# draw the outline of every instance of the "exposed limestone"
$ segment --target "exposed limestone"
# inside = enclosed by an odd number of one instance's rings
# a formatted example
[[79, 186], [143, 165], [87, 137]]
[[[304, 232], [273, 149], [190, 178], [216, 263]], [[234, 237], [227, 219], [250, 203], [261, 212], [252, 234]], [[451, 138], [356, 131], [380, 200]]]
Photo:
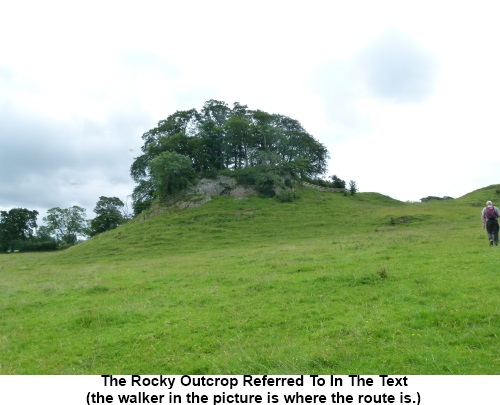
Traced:
[[188, 200], [181, 200], [174, 205], [178, 208], [185, 209], [189, 209], [198, 207], [212, 200], [211, 196], [209, 195], [202, 195], [198, 197], [200, 198], [192, 198]]
[[202, 179], [195, 185], [190, 187], [189, 186], [185, 193], [189, 195], [194, 194], [198, 194], [210, 196], [230, 196], [236, 199], [242, 199], [257, 195], [256, 191], [253, 188], [241, 186], [236, 184], [236, 179], [226, 176], [218, 176], [217, 178], [213, 179], [206, 178]]

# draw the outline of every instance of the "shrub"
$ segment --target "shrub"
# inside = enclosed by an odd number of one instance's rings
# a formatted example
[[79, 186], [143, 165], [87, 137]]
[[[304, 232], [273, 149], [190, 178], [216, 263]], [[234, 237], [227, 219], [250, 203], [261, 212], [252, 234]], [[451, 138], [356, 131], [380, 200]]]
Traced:
[[279, 201], [284, 203], [288, 202], [292, 202], [300, 197], [298, 195], [292, 188], [284, 188], [276, 197]]
[[238, 170], [234, 173], [238, 184], [248, 186], [254, 186], [259, 195], [263, 197], [275, 197], [279, 193], [278, 190], [286, 188], [285, 181], [282, 176], [271, 170], [270, 170], [269, 166], [262, 165]]
[[390, 224], [392, 225], [396, 225], [408, 223], [412, 222], [414, 219], [414, 217], [412, 216], [401, 216], [399, 217], [391, 217], [390, 220]]
[[284, 182], [282, 177], [274, 173], [270, 172], [266, 172], [259, 174], [256, 185], [256, 189], [259, 194], [264, 197], [273, 197], [278, 194], [277, 190], [284, 187]]
[[153, 178], [153, 183], [155, 188], [154, 193], [161, 200], [186, 188], [195, 178], [195, 173], [192, 167], [190, 159], [187, 157], [174, 152], [165, 152], [152, 160], [149, 164]]
[[349, 183], [349, 191], [351, 195], [354, 195], [358, 190], [357, 186], [355, 182], [356, 181], [350, 180]]
[[251, 167], [238, 170], [233, 172], [238, 184], [248, 186], [254, 186], [257, 184], [260, 177], [265, 170], [263, 167], [255, 166], [256, 167]]
[[377, 273], [379, 275], [380, 279], [385, 280], [388, 276], [388, 272], [386, 267], [384, 266], [380, 268]]
[[332, 175], [331, 177], [332, 181], [331, 186], [333, 188], [346, 188], [346, 182], [335, 175]]
[[50, 240], [38, 240], [34, 238], [32, 239], [20, 241], [16, 241], [16, 249], [22, 252], [31, 252], [52, 251], [58, 249], [58, 244], [56, 240], [51, 238]]

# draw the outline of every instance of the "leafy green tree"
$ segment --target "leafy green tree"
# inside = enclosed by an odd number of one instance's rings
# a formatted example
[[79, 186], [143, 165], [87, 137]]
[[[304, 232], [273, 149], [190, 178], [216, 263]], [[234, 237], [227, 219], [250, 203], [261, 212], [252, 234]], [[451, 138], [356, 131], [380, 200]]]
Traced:
[[226, 135], [225, 124], [231, 115], [231, 110], [226, 103], [212, 99], [206, 102], [197, 117], [197, 130], [195, 136], [201, 140], [200, 156], [191, 156], [196, 160], [202, 163], [202, 171], [220, 170], [226, 168], [226, 152], [225, 143]]
[[36, 239], [40, 241], [51, 241], [55, 239], [51, 236], [51, 233], [47, 227], [43, 225], [37, 228], [36, 235]]
[[86, 219], [86, 210], [83, 208], [75, 205], [69, 208], [61, 208], [57, 207], [49, 209], [47, 212], [47, 216], [43, 218], [46, 231], [55, 237], [59, 243], [71, 245], [75, 244], [78, 240], [78, 236], [86, 236], [89, 232]]
[[117, 228], [121, 224], [127, 221], [122, 212], [124, 205], [123, 201], [116, 197], [109, 197], [101, 196], [93, 211], [97, 216], [90, 221], [90, 235], [93, 235]]
[[346, 188], [346, 182], [335, 175], [333, 175], [330, 177], [332, 180], [332, 187], [335, 188]]
[[224, 102], [212, 99], [205, 103], [200, 113], [199, 118], [201, 122], [212, 122], [218, 127], [222, 127], [230, 116], [231, 114], [231, 110], [229, 106]]
[[58, 244], [56, 239], [51, 236], [46, 227], [42, 225], [38, 227], [34, 236], [26, 240], [21, 241], [19, 244], [19, 250], [26, 252], [30, 252], [49, 251], [58, 249]]
[[349, 191], [352, 196], [358, 192], [358, 189], [355, 181], [351, 180], [349, 182]]
[[191, 181], [195, 179], [195, 173], [192, 167], [190, 159], [187, 157], [174, 152], [165, 152], [152, 160], [149, 165], [152, 175], [153, 183], [155, 187], [155, 195], [161, 200], [172, 194], [173, 194], [186, 188]]
[[155, 191], [153, 182], [151, 178], [146, 179], [139, 179], [138, 184], [134, 187], [132, 195], [133, 205], [132, 203], [134, 214], [136, 215], [150, 208], [152, 203], [154, 199], [154, 195]]
[[224, 141], [225, 136], [223, 128], [218, 126], [214, 121], [206, 120], [199, 123], [197, 137], [198, 141], [196, 143], [197, 148], [195, 149], [196, 153], [192, 158], [200, 172], [215, 170], [222, 170], [225, 166]]
[[[155, 193], [152, 174], [150, 170], [150, 164], [153, 159], [165, 152], [174, 152], [182, 155], [191, 156], [196, 148], [196, 144], [195, 139], [190, 136], [193, 132], [193, 128], [199, 119], [199, 113], [194, 109], [189, 110], [178, 111], [158, 123], [156, 127], [143, 134], [144, 145], [141, 148], [143, 154], [135, 158], [130, 170], [131, 176], [137, 184], [132, 193], [134, 214], [138, 214], [151, 206]], [[197, 148], [201, 151], [197, 155], [202, 156], [201, 149]]]
[[255, 145], [250, 119], [244, 115], [235, 115], [225, 122], [226, 140], [226, 161], [228, 166], [238, 169], [249, 166], [250, 156], [250, 152]]
[[[156, 127], [143, 134], [144, 144], [141, 149], [143, 153], [134, 160], [130, 172], [136, 184], [132, 195], [135, 215], [150, 206], [155, 197], [167, 195], [175, 190], [182, 189], [194, 174], [206, 177], [210, 177], [222, 170], [241, 170], [256, 166], [269, 166], [271, 170], [278, 174], [295, 175], [302, 177], [314, 177], [326, 171], [328, 152], [324, 146], [307, 133], [298, 121], [284, 115], [272, 114], [259, 110], [249, 110], [247, 106], [235, 102], [232, 109], [222, 101], [208, 100], [200, 111], [194, 109], [176, 112], [158, 123]], [[170, 175], [180, 169], [183, 174], [178, 180]], [[172, 164], [167, 164], [167, 157], [173, 159]], [[186, 157], [181, 163], [178, 156]], [[188, 160], [193, 173], [187, 167]]]
[[189, 136], [193, 126], [197, 119], [198, 113], [194, 108], [190, 110], [178, 111], [171, 115], [166, 119], [159, 122], [157, 127], [150, 130], [143, 135], [144, 144], [141, 149], [148, 156], [157, 156], [163, 152], [168, 151], [184, 154], [188, 152], [185, 148], [187, 146], [181, 141], [172, 142], [171, 138], [175, 136], [182, 137]]
[[[255, 142], [255, 147], [256, 151], [268, 153], [276, 151], [276, 142], [278, 138], [278, 131], [274, 122], [274, 115], [268, 113], [261, 110], [256, 110], [251, 112]], [[256, 164], [261, 164], [265, 162], [257, 160]]]
[[15, 208], [8, 211], [0, 211], [0, 245], [1, 251], [7, 252], [8, 251], [14, 251], [16, 241], [26, 240], [33, 237], [34, 230], [37, 226], [36, 220], [39, 213], [35, 210], [31, 211], [25, 208]]

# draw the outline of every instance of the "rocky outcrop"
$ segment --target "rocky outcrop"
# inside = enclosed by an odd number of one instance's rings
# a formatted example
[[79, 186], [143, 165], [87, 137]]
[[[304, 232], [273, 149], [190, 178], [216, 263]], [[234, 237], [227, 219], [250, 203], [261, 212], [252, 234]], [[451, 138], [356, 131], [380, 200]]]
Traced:
[[212, 200], [212, 196], [228, 196], [237, 199], [242, 199], [258, 195], [254, 188], [237, 185], [236, 181], [234, 178], [226, 176], [219, 176], [213, 179], [207, 178], [202, 179], [195, 185], [190, 186], [185, 190], [184, 197], [177, 201], [174, 205], [175, 207], [183, 209], [189, 209], [198, 207]]
[[190, 209], [199, 207], [212, 200], [212, 196], [228, 196], [237, 199], [242, 199], [258, 195], [254, 188], [237, 185], [234, 178], [227, 176], [219, 176], [213, 179], [206, 178], [202, 179], [195, 185], [190, 186], [183, 192], [171, 197], [162, 204], [156, 203], [146, 212], [139, 215], [135, 220], [140, 222], [159, 214], [167, 211], [173, 207], [181, 209]]
[[200, 180], [196, 185], [188, 187], [185, 194], [196, 194], [212, 196], [229, 196], [238, 199], [246, 198], [257, 195], [256, 191], [253, 188], [240, 186], [236, 184], [236, 179], [226, 176], [219, 176], [213, 179], [205, 178]]
[[200, 194], [226, 196], [230, 195], [232, 189], [236, 188], [236, 179], [226, 176], [219, 176], [215, 179], [205, 178], [201, 179], [196, 185], [188, 187], [185, 194]]

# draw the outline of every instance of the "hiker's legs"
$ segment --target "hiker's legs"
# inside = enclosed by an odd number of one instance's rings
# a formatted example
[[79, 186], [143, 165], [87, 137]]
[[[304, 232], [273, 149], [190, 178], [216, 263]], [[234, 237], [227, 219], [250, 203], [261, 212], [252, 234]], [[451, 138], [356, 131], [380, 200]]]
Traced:
[[493, 236], [493, 240], [496, 246], [497, 244], [498, 246], [499, 238], [499, 225], [498, 220], [494, 220], [493, 223], [492, 230]]
[[498, 241], [498, 221], [490, 220], [489, 219], [486, 223], [486, 228], [488, 235], [488, 239], [491, 245], [494, 243], [495, 239], [495, 227], [496, 229], [496, 237]]

